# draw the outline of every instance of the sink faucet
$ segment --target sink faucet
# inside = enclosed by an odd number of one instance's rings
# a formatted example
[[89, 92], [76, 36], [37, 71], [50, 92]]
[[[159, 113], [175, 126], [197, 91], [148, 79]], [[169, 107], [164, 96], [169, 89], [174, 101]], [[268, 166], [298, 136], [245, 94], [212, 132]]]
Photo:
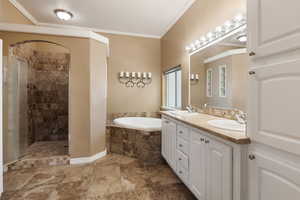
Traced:
[[246, 113], [240, 110], [237, 109], [235, 110], [236, 112], [235, 116], [236, 120], [237, 121], [241, 124], [246, 124], [247, 120], [246, 121], [247, 116]]
[[189, 106], [186, 106], [186, 110], [187, 109], [189, 113], [193, 113], [194, 111], [192, 106], [191, 105], [187, 105]]

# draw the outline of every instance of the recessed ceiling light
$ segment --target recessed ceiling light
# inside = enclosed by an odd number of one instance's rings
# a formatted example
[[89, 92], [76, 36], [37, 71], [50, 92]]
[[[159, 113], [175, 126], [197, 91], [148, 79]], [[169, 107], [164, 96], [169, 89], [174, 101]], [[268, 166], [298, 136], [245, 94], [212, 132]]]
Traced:
[[62, 9], [55, 9], [54, 12], [58, 18], [65, 21], [70, 20], [73, 16], [74, 15], [70, 12]]
[[241, 35], [239, 36], [235, 39], [240, 40], [238, 41], [245, 43], [243, 42], [247, 42], [247, 36], [245, 35]]

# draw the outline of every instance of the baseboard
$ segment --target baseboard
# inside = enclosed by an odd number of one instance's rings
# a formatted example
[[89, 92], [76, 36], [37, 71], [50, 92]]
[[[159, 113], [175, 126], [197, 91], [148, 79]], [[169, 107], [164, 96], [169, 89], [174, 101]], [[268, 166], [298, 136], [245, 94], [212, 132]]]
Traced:
[[70, 163], [71, 165], [82, 164], [90, 163], [107, 155], [107, 151], [105, 148], [105, 150], [92, 156], [88, 157], [72, 158], [70, 159]]

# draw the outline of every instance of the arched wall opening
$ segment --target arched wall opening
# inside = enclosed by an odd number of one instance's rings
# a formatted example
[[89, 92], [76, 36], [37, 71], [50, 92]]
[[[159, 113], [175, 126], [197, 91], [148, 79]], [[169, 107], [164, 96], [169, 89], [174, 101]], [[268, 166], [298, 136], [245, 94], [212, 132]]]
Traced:
[[7, 120], [7, 125], [4, 137], [4, 154], [5, 164], [19, 159], [22, 157], [31, 158], [53, 156], [68, 155], [69, 121], [69, 83], [70, 57], [70, 50], [59, 44], [53, 42], [42, 40], [25, 40], [27, 41], [18, 42], [9, 46], [8, 64], [4, 66], [4, 101], [5, 113]]
[[[106, 111], [107, 66], [108, 48], [108, 43], [94, 39], [85, 37], [71, 36], [52, 35], [46, 34], [29, 33], [10, 31], [0, 31], [0, 37], [3, 41], [3, 56], [8, 58], [10, 46], [20, 42], [37, 40], [42, 41], [48, 41], [52, 43], [59, 44], [69, 49], [70, 53], [69, 86], [69, 145], [70, 163], [80, 163], [84, 157], [83, 162], [88, 162], [99, 156], [104, 155], [106, 150], [105, 141]], [[8, 124], [5, 120], [3, 124]]]

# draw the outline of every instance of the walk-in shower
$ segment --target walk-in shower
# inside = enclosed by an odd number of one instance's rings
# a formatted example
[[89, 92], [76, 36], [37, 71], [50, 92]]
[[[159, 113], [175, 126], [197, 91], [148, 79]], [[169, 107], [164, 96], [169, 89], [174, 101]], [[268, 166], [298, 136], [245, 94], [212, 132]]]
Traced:
[[[4, 57], [4, 85], [3, 83], [4, 95], [4, 160], [6, 164], [24, 159], [48, 159], [50, 163], [49, 157], [68, 155], [68, 104], [69, 100], [68, 96], [69, 80], [70, 54], [69, 50], [59, 45], [44, 41], [26, 41], [10, 46], [8, 57]], [[24, 165], [23, 162], [18, 165]], [[19, 164], [16, 162], [15, 167]]]

